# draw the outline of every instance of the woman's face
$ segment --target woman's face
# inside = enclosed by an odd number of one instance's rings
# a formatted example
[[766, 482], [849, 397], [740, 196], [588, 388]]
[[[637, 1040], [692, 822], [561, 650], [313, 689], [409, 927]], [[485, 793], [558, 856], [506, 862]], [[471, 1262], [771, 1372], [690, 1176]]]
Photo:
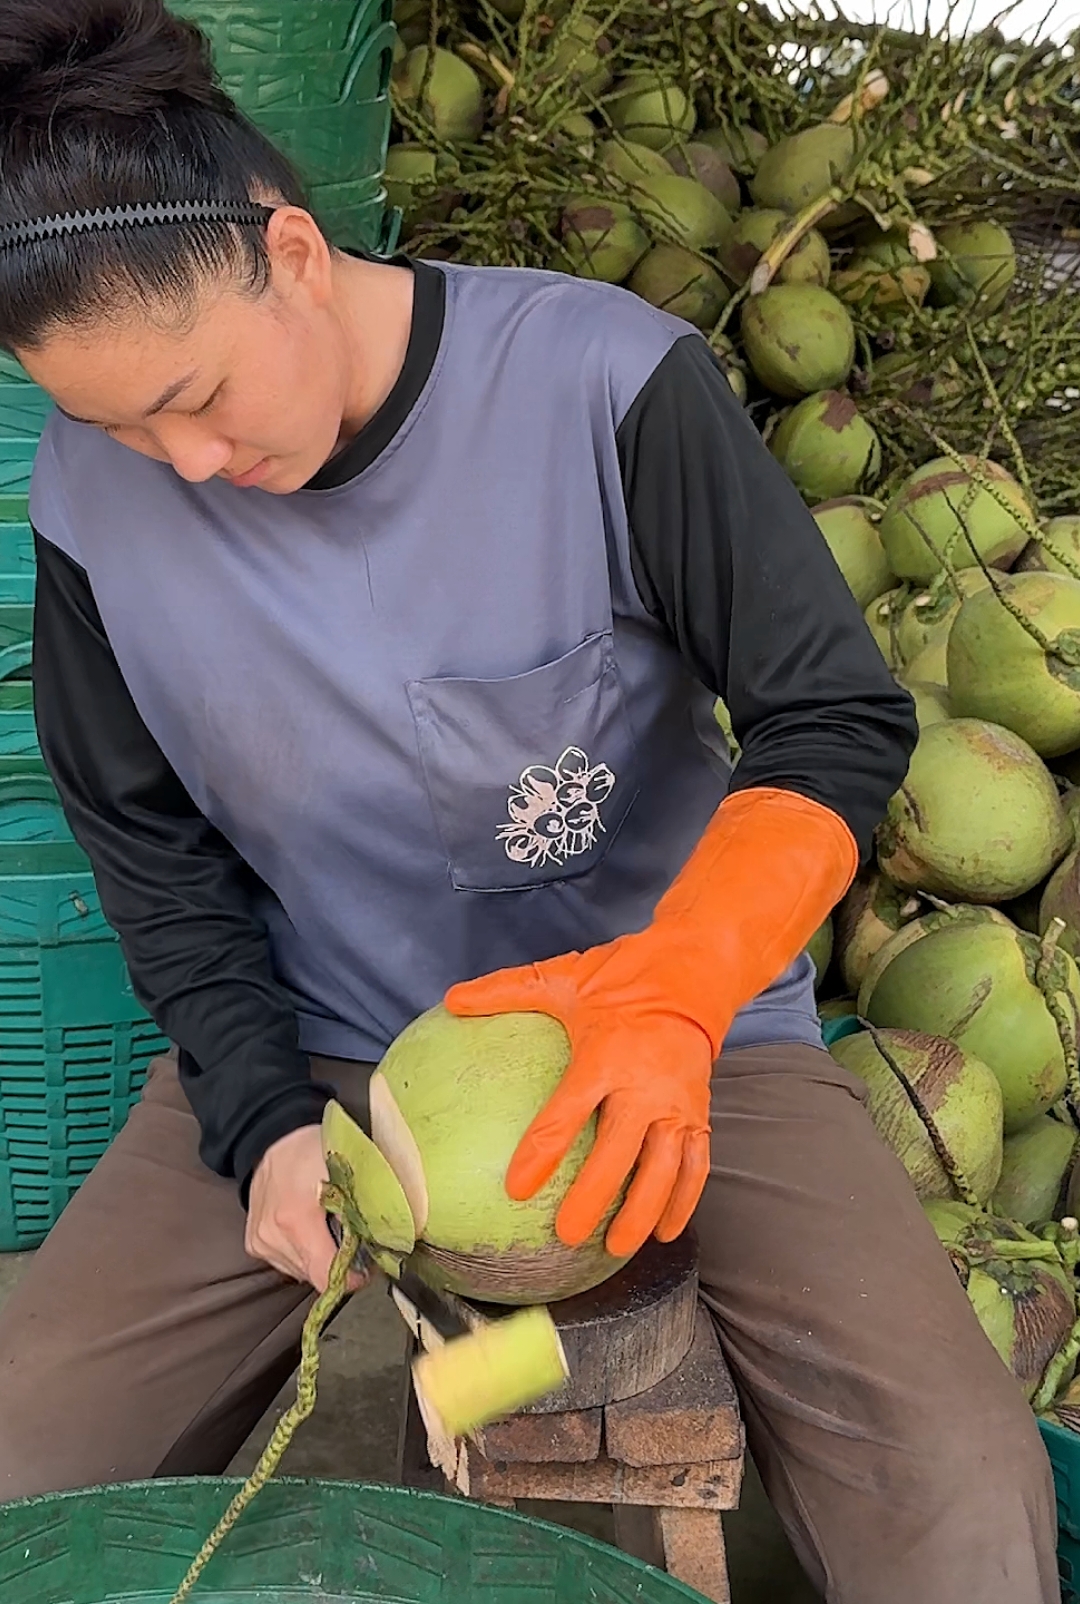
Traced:
[[387, 316], [369, 315], [387, 295], [386, 275], [392, 279], [391, 297], [400, 300], [401, 271], [333, 255], [306, 212], [281, 207], [267, 228], [272, 281], [257, 298], [227, 283], [205, 289], [194, 314], [183, 319], [155, 317], [133, 304], [130, 318], [57, 329], [37, 348], [18, 353], [28, 372], [70, 417], [100, 428], [127, 447], [171, 465], [182, 478], [198, 483], [219, 476], [239, 486], [283, 495], [299, 488], [329, 459], [342, 438], [360, 428], [388, 388], [383, 371], [407, 341], [409, 309], [405, 307], [405, 334], [387, 328]]

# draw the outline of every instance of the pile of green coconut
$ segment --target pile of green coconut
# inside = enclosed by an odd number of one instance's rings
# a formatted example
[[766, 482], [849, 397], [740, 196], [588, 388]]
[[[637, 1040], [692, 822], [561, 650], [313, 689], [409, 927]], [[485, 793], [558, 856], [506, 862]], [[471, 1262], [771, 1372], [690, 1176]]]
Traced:
[[1080, 627], [1080, 515], [1041, 521], [1023, 488], [997, 464], [944, 458], [914, 472], [884, 505], [856, 499], [818, 511], [853, 589], [867, 605], [866, 619], [897, 679], [915, 698], [920, 734], [908, 774], [877, 834], [876, 858], [812, 943], [822, 1016], [836, 1058], [868, 1083], [870, 1116], [906, 1168], [967, 1288], [986, 1331], [1037, 1407], [1070, 1424], [1068, 1390], [1080, 1344], [1074, 1275], [1080, 1195], [1077, 1133], [1080, 1122], [1080, 971]]
[[[396, 0], [395, 134], [386, 165], [389, 198], [403, 210], [405, 247], [430, 258], [543, 267], [617, 284], [700, 328], [773, 453], [804, 497], [893, 674], [913, 695], [921, 734], [907, 777], [878, 833], [875, 860], [812, 943], [820, 1012], [831, 1052], [867, 1084], [870, 1117], [908, 1172], [991, 1340], [1037, 1410], [1080, 1425], [1076, 1264], [1080, 1258], [1080, 506], [1067, 398], [1080, 396], [1080, 300], [1033, 289], [1021, 203], [1057, 186], [1050, 105], [1066, 83], [1054, 58], [989, 39], [956, 48], [876, 37], [830, 73], [794, 83], [762, 7], [716, 0], [591, 5], [590, 0]], [[507, 1124], [484, 1204], [499, 1240], [479, 1241], [474, 1217], [452, 1230], [417, 1204], [417, 1263], [456, 1290], [511, 1302], [568, 1295], [615, 1271], [598, 1237], [570, 1258], [554, 1246], [554, 1217], [569, 1171], [534, 1206], [506, 1204], [496, 1172], [566, 1061], [558, 1031], [530, 1068], [530, 1091]], [[490, 1077], [483, 1032], [440, 1017], [415, 1028], [446, 1043], [459, 1077], [478, 1052]], [[394, 1120], [382, 1142], [403, 1174], [422, 1167]], [[802, 8], [799, 60], [836, 62], [834, 48], [811, 49], [812, 8]], [[399, 1075], [415, 1049], [406, 1044], [389, 1066]], [[1080, 222], [1057, 208], [1055, 229]], [[723, 705], [716, 712], [739, 759]]]

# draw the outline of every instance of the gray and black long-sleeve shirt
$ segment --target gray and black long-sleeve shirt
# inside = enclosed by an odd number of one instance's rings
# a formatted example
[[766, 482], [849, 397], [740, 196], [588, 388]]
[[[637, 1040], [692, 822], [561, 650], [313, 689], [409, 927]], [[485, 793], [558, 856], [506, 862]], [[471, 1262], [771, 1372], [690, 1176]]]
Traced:
[[[40, 740], [76, 836], [91, 858], [106, 913], [120, 934], [138, 996], [181, 1050], [181, 1070], [211, 1168], [243, 1180], [273, 1140], [319, 1118], [328, 1092], [310, 1081], [307, 1053], [375, 1059], [403, 1026], [460, 978], [593, 945], [644, 926], [728, 788], [787, 787], [835, 810], [866, 851], [917, 735], [909, 697], [895, 685], [809, 513], [756, 434], [699, 334], [623, 291], [555, 275], [417, 263], [414, 321], [404, 369], [383, 408], [303, 490], [282, 498], [216, 480], [194, 485], [91, 428], [54, 413], [38, 456], [31, 503], [39, 560], [34, 674]], [[775, 1040], [819, 1041], [808, 965], [803, 959], [735, 1020], [728, 1047]], [[743, 754], [731, 778], [710, 715], [715, 694], [725, 697]]]

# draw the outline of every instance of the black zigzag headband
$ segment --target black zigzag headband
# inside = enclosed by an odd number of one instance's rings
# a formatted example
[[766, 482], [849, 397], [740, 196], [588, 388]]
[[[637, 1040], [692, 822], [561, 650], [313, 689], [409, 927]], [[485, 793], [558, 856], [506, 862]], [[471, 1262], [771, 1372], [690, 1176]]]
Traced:
[[78, 212], [0, 225], [0, 251], [56, 237], [165, 223], [206, 222], [225, 222], [240, 225], [265, 224], [274, 209], [249, 201], [207, 200], [130, 205]]

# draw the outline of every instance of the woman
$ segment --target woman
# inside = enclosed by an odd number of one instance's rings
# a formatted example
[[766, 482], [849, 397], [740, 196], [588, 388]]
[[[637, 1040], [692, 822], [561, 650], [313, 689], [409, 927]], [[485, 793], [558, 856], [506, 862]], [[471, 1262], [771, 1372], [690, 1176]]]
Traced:
[[[370, 1064], [414, 1015], [444, 998], [458, 1014], [547, 1010], [568, 1028], [572, 1067], [517, 1151], [506, 1184], [520, 1198], [537, 1189], [595, 1107], [599, 1137], [558, 1218], [564, 1241], [581, 1241], [632, 1176], [608, 1243], [623, 1254], [696, 1221], [704, 1287], [739, 1387], [752, 1449], [802, 1561], [828, 1598], [848, 1604], [1044, 1603], [1056, 1595], [1052, 1490], [1033, 1420], [980, 1330], [899, 1166], [876, 1139], [853, 1080], [821, 1048], [804, 945], [847, 886], [907, 762], [916, 727], [810, 517], [742, 414], [700, 335], [621, 291], [554, 275], [346, 257], [326, 244], [294, 175], [214, 85], [203, 38], [152, 0], [4, 0], [0, 7], [0, 341], [57, 400], [36, 465], [31, 505], [39, 558], [34, 679], [41, 744], [145, 1004], [180, 1054], [155, 1066], [144, 1098], [0, 1315], [0, 1495], [225, 1466], [290, 1368], [312, 1287], [324, 1286], [333, 1247], [320, 1208], [320, 1114], [332, 1089], [359, 1105]], [[719, 692], [743, 752], [731, 776], [710, 713]]]

